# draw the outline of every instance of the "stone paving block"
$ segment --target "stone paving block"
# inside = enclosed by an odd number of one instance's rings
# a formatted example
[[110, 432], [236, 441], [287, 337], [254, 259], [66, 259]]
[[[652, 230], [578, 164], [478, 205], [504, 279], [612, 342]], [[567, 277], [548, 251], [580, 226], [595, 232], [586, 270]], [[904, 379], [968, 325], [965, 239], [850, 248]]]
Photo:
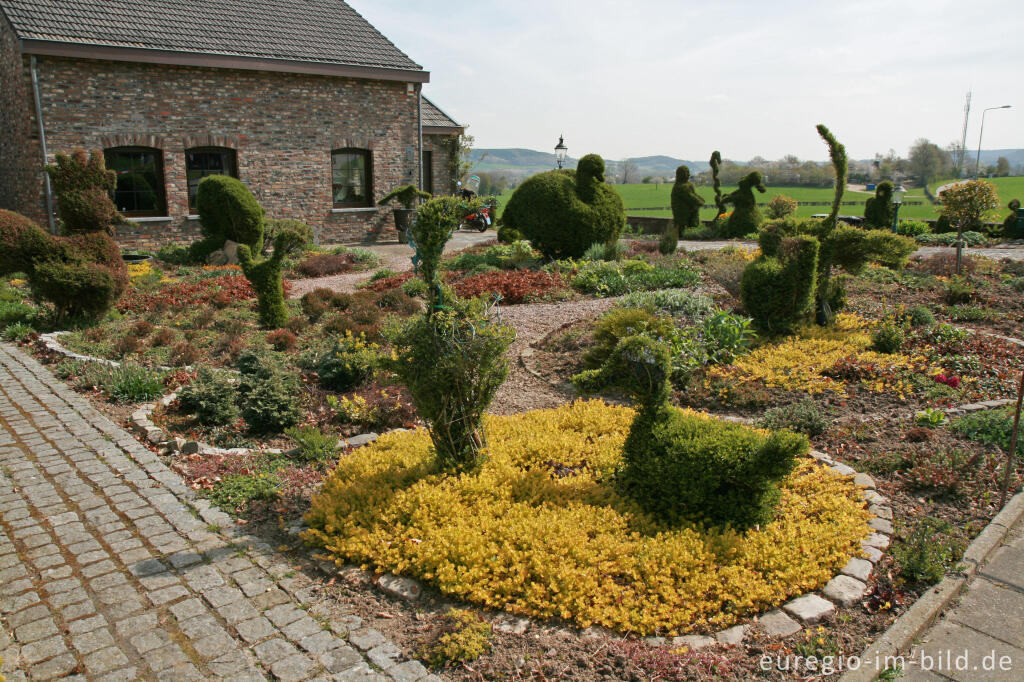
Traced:
[[50, 616], [50, 610], [44, 605], [40, 603], [7, 616], [7, 623], [10, 628], [15, 629]]
[[241, 591], [232, 587], [222, 586], [205, 590], [203, 594], [204, 599], [213, 607], [220, 607], [242, 599], [244, 595]]
[[259, 659], [264, 665], [268, 665], [298, 653], [297, 649], [291, 644], [280, 638], [275, 638], [262, 643], [252, 648], [253, 651]]
[[180, 584], [174, 585], [150, 592], [147, 595], [150, 601], [155, 605], [161, 605], [189, 595], [190, 594], [186, 587]]
[[290, 603], [287, 603], [265, 610], [264, 615], [273, 622], [275, 626], [282, 627], [298, 620], [304, 616], [305, 612]]
[[401, 651], [392, 642], [386, 642], [367, 651], [366, 655], [372, 663], [382, 669], [387, 670], [396, 665], [402, 657]]
[[283, 682], [297, 682], [307, 678], [313, 667], [313, 663], [308, 657], [297, 654], [275, 662], [270, 666], [271, 672], [275, 675], [277, 679]]
[[192, 598], [173, 605], [169, 608], [171, 612], [180, 622], [196, 616], [206, 613], [207, 610], [203, 603], [197, 598]]
[[299, 646], [303, 649], [313, 654], [317, 655], [322, 654], [333, 648], [337, 647], [340, 643], [337, 637], [328, 631], [321, 630], [298, 641]]
[[212, 660], [207, 664], [212, 674], [219, 677], [223, 677], [249, 669], [252, 665], [244, 652], [236, 649], [228, 652]]
[[261, 640], [274, 634], [277, 632], [266, 618], [262, 617], [256, 618], [241, 622], [235, 625], [236, 629], [241, 637], [247, 642], [252, 643]]
[[759, 617], [759, 624], [764, 632], [770, 636], [779, 636], [784, 637], [798, 632], [801, 628], [800, 624], [795, 620], [791, 618], [780, 610], [773, 610]]
[[211, 614], [206, 613], [178, 623], [180, 630], [189, 638], [194, 639], [215, 634], [224, 630]]
[[115, 642], [108, 629], [104, 628], [100, 628], [86, 633], [73, 636], [71, 640], [72, 645], [79, 653], [84, 655], [108, 647], [114, 646]]
[[94, 616], [83, 618], [75, 621], [68, 624], [68, 632], [73, 635], [87, 633], [99, 628], [106, 627], [107, 623], [106, 619], [101, 615], [94, 615]]
[[207, 659], [216, 658], [236, 648], [237, 645], [234, 639], [223, 630], [216, 633], [196, 639], [191, 642], [193, 647], [199, 655]]
[[306, 637], [322, 631], [320, 624], [309, 616], [304, 615], [300, 619], [281, 628], [282, 633], [292, 641], [297, 641]]
[[125, 668], [105, 674], [97, 678], [97, 682], [129, 682], [140, 679], [140, 677], [135, 667], [128, 667], [130, 668]]
[[20, 644], [27, 644], [59, 633], [58, 629], [52, 617], [48, 614], [44, 617], [39, 619], [25, 624], [15, 628], [14, 633], [15, 637]]
[[64, 653], [67, 649], [61, 636], [57, 635], [48, 638], [27, 644], [21, 647], [21, 658], [30, 665], [50, 658], [57, 655]]
[[811, 624], [816, 623], [825, 616], [835, 611], [835, 605], [816, 594], [811, 593], [804, 595], [789, 602], [783, 606], [783, 610], [807, 624]]
[[[78, 662], [74, 656], [69, 653], [65, 653], [49, 660], [32, 666], [29, 670], [30, 678], [34, 680], [44, 680], [61, 679], [65, 678], [77, 668]], [[11, 674], [7, 675], [8, 682], [13, 682], [14, 678]]]
[[94, 615], [96, 611], [94, 604], [90, 601], [84, 601], [73, 604], [69, 604], [62, 607], [60, 612], [65, 621], [68, 622]]
[[364, 663], [362, 656], [354, 649], [348, 646], [341, 646], [321, 654], [318, 658], [320, 662], [329, 673], [338, 673], [352, 669]]
[[845, 575], [847, 575], [862, 581], [867, 581], [873, 569], [873, 564], [867, 560], [854, 557], [850, 559], [841, 572]]
[[138, 633], [128, 639], [130, 643], [140, 654], [144, 654], [172, 644], [171, 636], [165, 631], [161, 629], [152, 629]]
[[134, 598], [125, 600], [109, 606], [106, 611], [107, 615], [114, 620], [121, 620], [142, 611], [145, 607], [141, 599]]
[[233, 624], [252, 619], [257, 617], [259, 613], [251, 604], [250, 602], [244, 599], [240, 599], [219, 607], [217, 611], [228, 623]]
[[1003, 546], [994, 552], [981, 572], [983, 576], [994, 579], [1020, 590], [1024, 590], [1024, 573], [1021, 569], [1024, 564], [1024, 550], [1009, 546]]
[[829, 581], [822, 590], [823, 595], [827, 598], [843, 606], [850, 606], [858, 602], [867, 593], [867, 588], [866, 584], [856, 579], [846, 575], [837, 575]]
[[380, 632], [372, 628], [364, 628], [349, 633], [348, 640], [360, 649], [367, 650], [385, 643], [387, 640]]

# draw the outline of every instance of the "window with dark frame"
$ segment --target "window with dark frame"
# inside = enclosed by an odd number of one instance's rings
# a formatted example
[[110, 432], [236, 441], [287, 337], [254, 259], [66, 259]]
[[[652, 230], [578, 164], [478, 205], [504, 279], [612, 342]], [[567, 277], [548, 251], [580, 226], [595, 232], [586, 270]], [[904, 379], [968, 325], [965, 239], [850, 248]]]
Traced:
[[192, 148], [185, 151], [187, 185], [189, 209], [193, 211], [197, 210], [196, 198], [198, 185], [203, 178], [212, 175], [224, 175], [238, 179], [236, 150], [228, 148], [214, 147], [203, 147], [201, 148]]
[[162, 150], [143, 147], [117, 147], [103, 150], [106, 167], [116, 172], [116, 184], [112, 198], [118, 210], [127, 217], [162, 217], [167, 215], [166, 196]]
[[332, 194], [334, 208], [373, 207], [372, 156], [370, 150], [356, 149], [338, 149], [331, 152]]

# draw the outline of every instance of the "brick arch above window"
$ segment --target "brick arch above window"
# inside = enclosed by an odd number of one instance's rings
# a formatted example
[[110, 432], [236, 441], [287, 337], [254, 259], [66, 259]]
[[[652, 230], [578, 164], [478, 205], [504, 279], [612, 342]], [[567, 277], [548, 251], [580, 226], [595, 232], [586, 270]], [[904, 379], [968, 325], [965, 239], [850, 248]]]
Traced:
[[187, 150], [193, 148], [216, 147], [237, 150], [241, 147], [240, 140], [236, 137], [224, 135], [208, 134], [198, 134], [200, 135], [187, 136], [183, 138], [183, 148]]
[[149, 134], [129, 133], [122, 134], [101, 136], [100, 140], [103, 148], [135, 147], [156, 148], [154, 149], [166, 150], [168, 145], [164, 137]]
[[370, 137], [355, 137], [351, 138], [338, 138], [334, 140], [331, 146], [331, 150], [352, 149], [368, 150], [372, 152], [375, 148], [376, 144], [374, 138]]

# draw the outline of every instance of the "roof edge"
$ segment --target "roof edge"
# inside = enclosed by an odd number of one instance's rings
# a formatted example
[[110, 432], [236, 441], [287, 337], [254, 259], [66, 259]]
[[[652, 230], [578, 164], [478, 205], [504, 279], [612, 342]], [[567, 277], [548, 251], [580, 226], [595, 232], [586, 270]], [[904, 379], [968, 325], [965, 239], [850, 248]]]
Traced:
[[156, 64], [221, 68], [346, 77], [363, 79], [421, 83], [429, 82], [429, 72], [424, 70], [399, 69], [281, 59], [128, 47], [23, 38], [21, 44], [23, 54]]
[[465, 126], [433, 126], [423, 125], [422, 130], [424, 135], [434, 135], [449, 136], [457, 134], [464, 134]]
[[456, 119], [435, 103], [435, 102], [424, 95], [422, 95], [425, 100], [442, 114], [446, 117], [457, 127], [465, 129], [464, 125], [459, 123]]

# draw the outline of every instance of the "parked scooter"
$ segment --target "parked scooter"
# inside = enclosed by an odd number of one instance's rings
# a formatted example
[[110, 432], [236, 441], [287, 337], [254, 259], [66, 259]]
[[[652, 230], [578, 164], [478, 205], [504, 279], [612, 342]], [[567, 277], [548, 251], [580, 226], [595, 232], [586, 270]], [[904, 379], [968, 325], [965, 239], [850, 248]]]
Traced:
[[478, 176], [471, 176], [464, 185], [459, 181], [459, 196], [467, 202], [467, 209], [461, 220], [460, 229], [475, 229], [481, 232], [486, 231], [491, 224], [490, 209], [487, 205], [477, 204], [474, 208], [474, 200], [480, 180]]

